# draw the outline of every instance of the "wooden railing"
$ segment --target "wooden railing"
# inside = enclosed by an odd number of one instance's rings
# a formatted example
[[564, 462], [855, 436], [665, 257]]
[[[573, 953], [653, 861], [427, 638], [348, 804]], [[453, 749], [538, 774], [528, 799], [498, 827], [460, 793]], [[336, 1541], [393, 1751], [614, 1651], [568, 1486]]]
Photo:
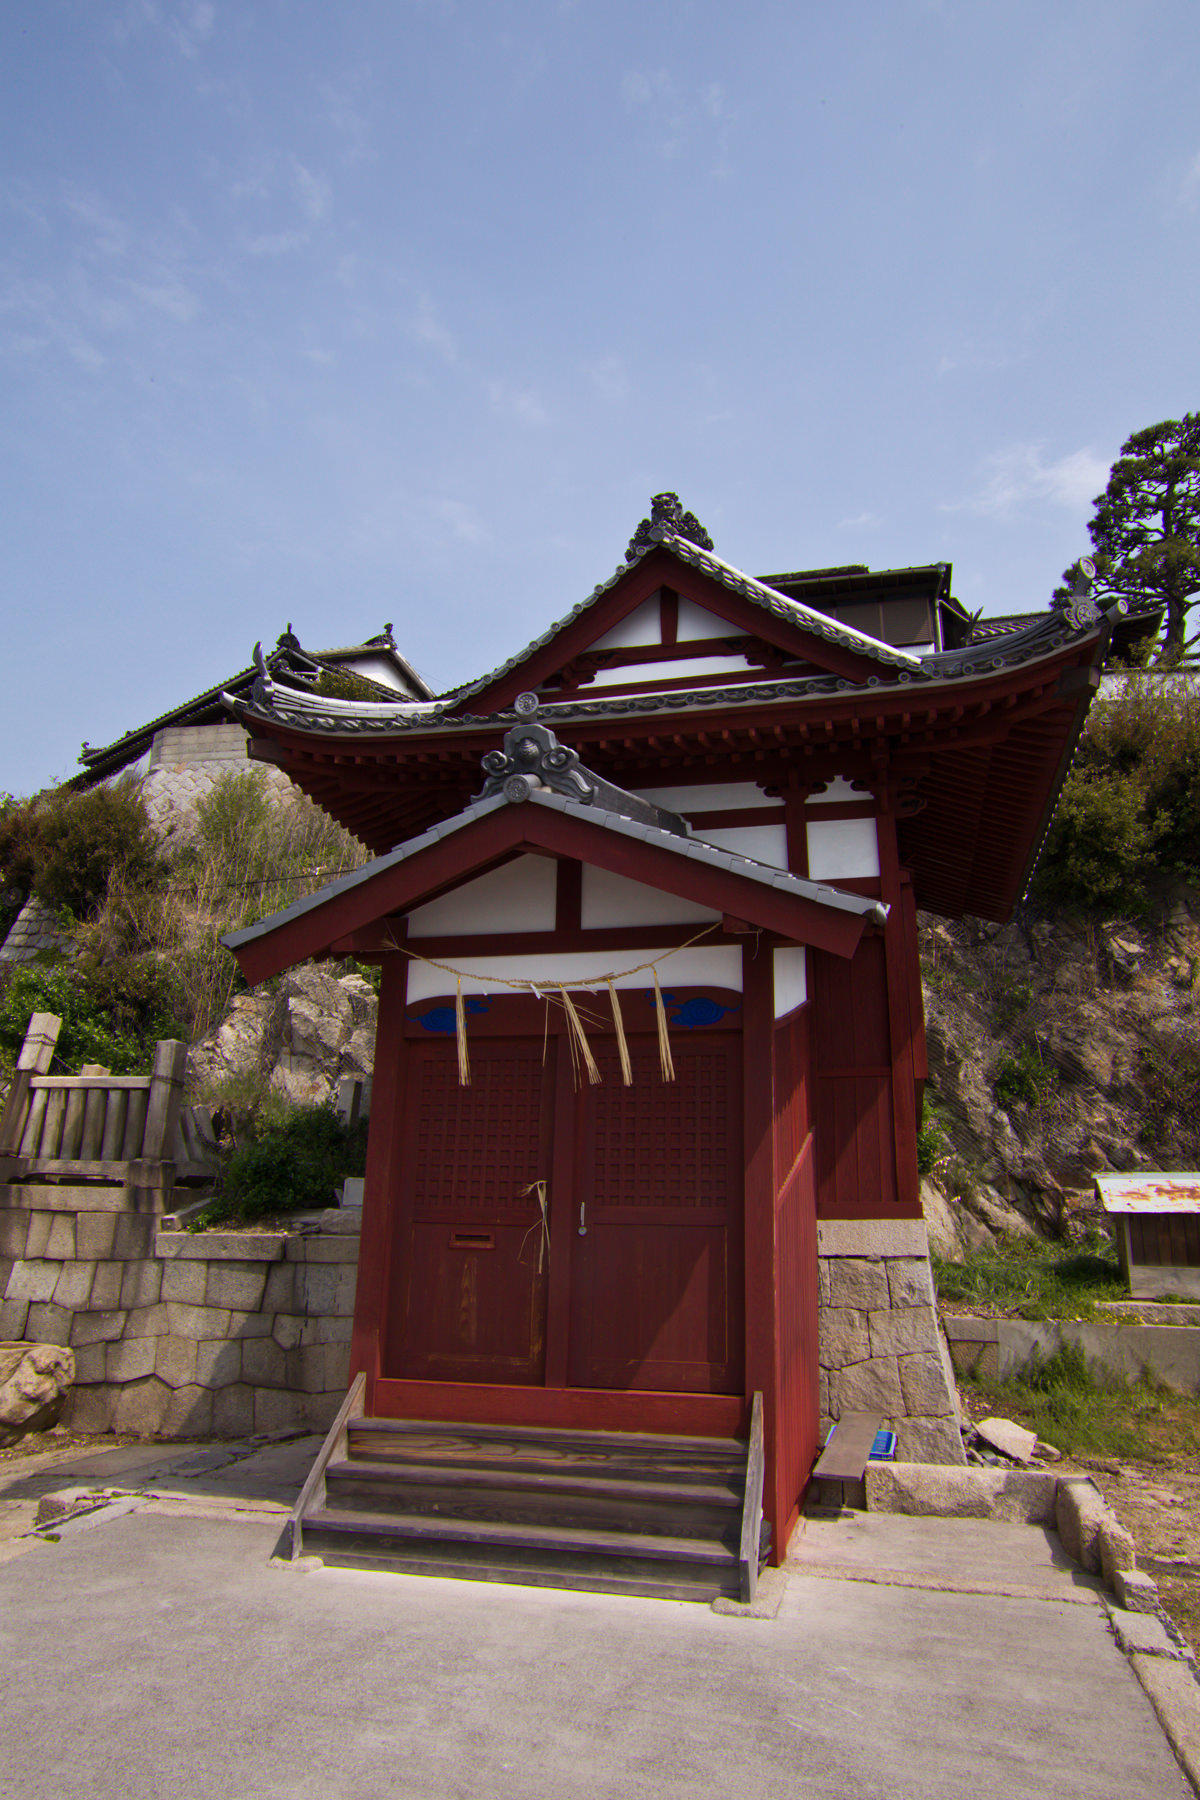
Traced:
[[76, 1181], [103, 1180], [166, 1193], [176, 1179], [211, 1174], [215, 1166], [211, 1121], [204, 1108], [182, 1109], [187, 1050], [182, 1042], [164, 1039], [157, 1044], [152, 1072], [147, 1076], [114, 1076], [98, 1066], [86, 1066], [80, 1075], [66, 1076], [48, 1073], [62, 1021], [53, 1014], [36, 1014], [32, 1017], [0, 1124], [0, 1181], [34, 1177]]

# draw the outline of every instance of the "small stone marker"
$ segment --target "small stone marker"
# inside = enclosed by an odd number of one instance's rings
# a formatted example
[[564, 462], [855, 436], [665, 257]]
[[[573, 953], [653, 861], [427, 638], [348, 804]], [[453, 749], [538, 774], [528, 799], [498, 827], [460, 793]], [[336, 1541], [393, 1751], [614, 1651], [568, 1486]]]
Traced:
[[1011, 1421], [999, 1418], [989, 1418], [977, 1423], [974, 1428], [977, 1435], [993, 1448], [1014, 1461], [1025, 1464], [1031, 1460], [1037, 1443], [1036, 1434]]

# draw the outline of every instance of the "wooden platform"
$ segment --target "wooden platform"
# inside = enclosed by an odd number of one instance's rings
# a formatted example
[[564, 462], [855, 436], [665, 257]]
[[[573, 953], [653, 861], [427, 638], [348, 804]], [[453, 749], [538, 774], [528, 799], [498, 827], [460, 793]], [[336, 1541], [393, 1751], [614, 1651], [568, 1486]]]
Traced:
[[421, 1574], [700, 1600], [753, 1597], [761, 1553], [761, 1458], [753, 1454], [753, 1441], [533, 1427], [374, 1419], [356, 1416], [356, 1382], [300, 1497], [291, 1520], [291, 1554], [316, 1554], [327, 1562]]

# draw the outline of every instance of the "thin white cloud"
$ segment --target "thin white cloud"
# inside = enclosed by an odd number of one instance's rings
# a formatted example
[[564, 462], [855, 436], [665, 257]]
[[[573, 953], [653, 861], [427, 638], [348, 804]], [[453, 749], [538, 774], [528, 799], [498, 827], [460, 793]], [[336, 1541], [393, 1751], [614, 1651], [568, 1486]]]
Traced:
[[489, 397], [494, 408], [520, 425], [528, 427], [540, 427], [549, 423], [550, 414], [532, 389], [502, 380], [491, 380], [488, 384]]
[[260, 257], [275, 257], [285, 255], [305, 247], [311, 240], [311, 233], [306, 230], [288, 229], [272, 233], [265, 233], [246, 237], [242, 240], [244, 248], [249, 255]]
[[301, 209], [312, 223], [318, 223], [326, 217], [330, 209], [331, 199], [331, 185], [327, 178], [312, 171], [293, 156], [291, 163], [294, 190]]
[[843, 518], [837, 522], [836, 530], [872, 530], [877, 529], [882, 525], [883, 521], [879, 515], [869, 511], [863, 511], [859, 513]]
[[631, 385], [625, 361], [618, 354], [610, 353], [597, 358], [584, 366], [585, 373], [599, 398], [607, 404], [614, 405], [623, 403], [630, 397]]
[[423, 293], [419, 297], [415, 313], [407, 325], [408, 332], [418, 343], [434, 351], [450, 365], [458, 361], [457, 345], [452, 334], [439, 315], [430, 296]]
[[1077, 512], [1084, 511], [1106, 484], [1110, 466], [1087, 446], [1048, 462], [1039, 443], [1027, 443], [1008, 446], [985, 459], [982, 481], [974, 493], [960, 501], [943, 503], [941, 511], [966, 511], [981, 516], [1003, 517], [1030, 504], [1047, 503]]
[[621, 99], [627, 112], [643, 114], [656, 139], [655, 149], [666, 160], [676, 159], [690, 144], [711, 145], [715, 134], [715, 159], [712, 174], [723, 177], [729, 174], [729, 128], [735, 116], [721, 82], [713, 81], [682, 90], [668, 70], [635, 67], [625, 70], [618, 85]]
[[1192, 158], [1178, 185], [1176, 196], [1177, 204], [1190, 211], [1195, 209], [1200, 199], [1200, 150]]
[[164, 4], [159, 0], [126, 0], [126, 4], [111, 18], [110, 27], [114, 37], [122, 43], [143, 30], [159, 32], [187, 59], [196, 58], [213, 33], [216, 21], [216, 6], [209, 0], [176, 0], [175, 4]]

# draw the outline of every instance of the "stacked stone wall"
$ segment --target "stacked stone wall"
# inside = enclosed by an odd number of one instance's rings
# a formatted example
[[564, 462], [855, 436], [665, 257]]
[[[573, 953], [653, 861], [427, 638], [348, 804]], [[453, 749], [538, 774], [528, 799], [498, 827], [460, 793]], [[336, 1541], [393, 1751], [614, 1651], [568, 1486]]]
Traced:
[[156, 734], [150, 755], [149, 767], [141, 782], [141, 792], [153, 832], [168, 850], [181, 847], [195, 834], [197, 808], [219, 779], [230, 773], [245, 773], [251, 766], [260, 768], [267, 787], [281, 798], [295, 791], [283, 770], [248, 763], [246, 755], [247, 735], [241, 726], [230, 722], [213, 725], [165, 728]]
[[939, 1329], [925, 1227], [921, 1220], [823, 1221], [818, 1226], [820, 1405], [823, 1438], [844, 1412], [864, 1411], [880, 1413], [884, 1426], [897, 1432], [897, 1457], [904, 1461], [961, 1464], [966, 1462], [959, 1427], [957, 1392], [950, 1360]]
[[25, 1185], [0, 1191], [0, 1340], [69, 1344], [76, 1356], [76, 1380], [63, 1421], [82, 1433], [115, 1430], [166, 1436], [237, 1436], [295, 1425], [327, 1426], [346, 1391], [359, 1236], [354, 1213], [338, 1213], [305, 1231], [202, 1233], [167, 1230], [132, 1188]]

